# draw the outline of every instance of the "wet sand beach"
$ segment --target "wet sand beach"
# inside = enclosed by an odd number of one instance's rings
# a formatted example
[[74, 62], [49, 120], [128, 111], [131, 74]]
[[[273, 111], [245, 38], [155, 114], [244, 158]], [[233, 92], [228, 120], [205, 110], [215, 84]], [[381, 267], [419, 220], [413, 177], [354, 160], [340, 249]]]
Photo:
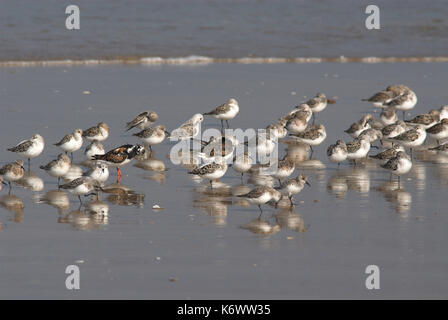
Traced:
[[[343, 131], [367, 112], [374, 112], [374, 106], [361, 101], [390, 84], [406, 84], [418, 94], [418, 104], [406, 117], [411, 117], [447, 103], [446, 76], [448, 68], [446, 63], [403, 63], [213, 64], [170, 66], [112, 65], [104, 66], [0, 67], [0, 146], [2, 150], [1, 165], [15, 160], [17, 156], [5, 149], [37, 132], [47, 141], [43, 154], [32, 160], [27, 189], [15, 184], [9, 196], [7, 185], [0, 192], [0, 299], [53, 299], [337, 299], [356, 298], [443, 299], [448, 296], [446, 194], [448, 186], [448, 158], [429, 152], [415, 152], [412, 171], [403, 177], [401, 188], [390, 182], [388, 173], [370, 161], [353, 168], [346, 161], [339, 169], [327, 160], [326, 149], [338, 139], [351, 140]], [[123, 180], [116, 186], [114, 168], [107, 183], [109, 192], [100, 194], [99, 203], [92, 197], [85, 198], [86, 207], [79, 208], [79, 200], [71, 195], [58, 194], [56, 180], [38, 168], [57, 156], [60, 151], [54, 144], [75, 128], [88, 128], [104, 120], [111, 128], [110, 137], [103, 143], [107, 151], [122, 144], [140, 142], [129, 132], [125, 133], [125, 124], [141, 111], [152, 110], [159, 114], [159, 123], [171, 130], [196, 113], [209, 111], [230, 97], [238, 99], [241, 112], [231, 122], [232, 128], [264, 128], [304, 100], [323, 91], [330, 97], [337, 96], [337, 102], [318, 114], [316, 122], [326, 125], [327, 138], [322, 145], [314, 148], [314, 162], [297, 163], [296, 173], [305, 173], [312, 184], [295, 197], [297, 204], [292, 210], [264, 206], [262, 218], [258, 219], [259, 209], [231, 195], [247, 190], [237, 173], [230, 168], [214, 190], [210, 190], [208, 181], [194, 181], [184, 167], [173, 165], [167, 157], [174, 142], [167, 141], [155, 146], [153, 158], [133, 162], [123, 167]], [[381, 269], [381, 290], [365, 289], [365, 267], [376, 264]], [[78, 265], [81, 273], [80, 290], [70, 291], [65, 288], [65, 268], [72, 264]], [[107, 208], [109, 214], [106, 219], [93, 219], [85, 208]], [[303, 151], [281, 142], [280, 155], [284, 155], [286, 147], [302, 158]], [[219, 127], [219, 120], [206, 117], [202, 128]], [[82, 160], [84, 155], [79, 151], [74, 154], [75, 162]], [[159, 205], [163, 210], [152, 210], [153, 205]]]

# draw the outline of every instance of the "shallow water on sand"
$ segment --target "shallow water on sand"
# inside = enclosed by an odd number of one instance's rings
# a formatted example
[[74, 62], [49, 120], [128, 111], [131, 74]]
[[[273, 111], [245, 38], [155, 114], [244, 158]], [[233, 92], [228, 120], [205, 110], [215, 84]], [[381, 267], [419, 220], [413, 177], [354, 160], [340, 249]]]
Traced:
[[[28, 180], [36, 191], [15, 185], [9, 197], [5, 186], [0, 192], [0, 298], [285, 298], [446, 298], [448, 291], [446, 242], [447, 238], [446, 194], [448, 182], [448, 159], [425, 152], [416, 152], [412, 171], [402, 179], [402, 189], [389, 180], [389, 175], [370, 161], [353, 169], [344, 163], [339, 170], [326, 159], [326, 147], [338, 139], [351, 140], [342, 130], [374, 108], [360, 100], [392, 83], [405, 83], [417, 92], [419, 101], [412, 114], [422, 113], [448, 102], [448, 95], [443, 84], [447, 70], [447, 64], [322, 64], [237, 65], [232, 64], [189, 67], [170, 66], [152, 67], [131, 66], [28, 68], [0, 68], [1, 129], [0, 144], [2, 150], [38, 132], [46, 139], [46, 149], [42, 155], [32, 161], [31, 170], [38, 178]], [[313, 162], [304, 162], [294, 174], [303, 172], [309, 176], [311, 186], [295, 197], [297, 205], [293, 210], [265, 206], [260, 221], [258, 208], [231, 196], [247, 189], [231, 168], [212, 192], [206, 181], [194, 181], [184, 167], [172, 165], [167, 156], [173, 143], [167, 141], [155, 147], [154, 159], [131, 163], [123, 167], [121, 186], [114, 185], [115, 175], [112, 169], [109, 181], [114, 192], [100, 195], [100, 205], [109, 209], [108, 219], [93, 219], [73, 196], [55, 198], [60, 201], [49, 205], [42, 200], [49, 191], [56, 189], [56, 180], [38, 168], [60, 152], [53, 144], [76, 127], [85, 129], [103, 120], [111, 126], [111, 135], [104, 143], [106, 149], [138, 140], [123, 131], [124, 123], [143, 110], [150, 109], [159, 113], [159, 122], [171, 130], [195, 113], [208, 111], [232, 96], [239, 100], [241, 112], [230, 124], [235, 128], [263, 128], [302, 101], [304, 95], [313, 95], [319, 91], [338, 98], [337, 103], [329, 106], [316, 119], [327, 128], [327, 140], [315, 149]], [[73, 293], [65, 288], [65, 267], [72, 264], [79, 265], [81, 274], [81, 289]], [[371, 291], [365, 289], [365, 268], [373, 263], [381, 269], [381, 290]], [[0, 164], [15, 160], [14, 154], [3, 151]], [[206, 117], [204, 128], [217, 127], [218, 121]], [[76, 152], [74, 161], [82, 159], [82, 153]], [[290, 148], [300, 158], [304, 152]], [[156, 211], [151, 208], [156, 204], [165, 209]], [[281, 144], [281, 156], [289, 145]], [[86, 198], [85, 203], [91, 205], [95, 199]]]

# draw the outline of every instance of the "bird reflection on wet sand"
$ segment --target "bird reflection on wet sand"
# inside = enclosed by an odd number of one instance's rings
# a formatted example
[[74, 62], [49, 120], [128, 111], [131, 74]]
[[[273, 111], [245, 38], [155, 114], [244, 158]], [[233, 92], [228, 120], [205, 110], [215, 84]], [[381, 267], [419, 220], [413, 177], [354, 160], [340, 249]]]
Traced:
[[164, 183], [166, 179], [166, 173], [167, 169], [165, 163], [161, 160], [155, 158], [155, 151], [151, 152], [147, 152], [140, 156], [136, 157], [136, 161], [133, 166], [141, 169], [148, 172], [148, 174], [142, 175], [144, 179], [156, 181], [160, 184]]
[[66, 192], [59, 190], [50, 190], [36, 200], [36, 203], [45, 203], [56, 208], [57, 209], [59, 214], [63, 214], [69, 209], [70, 205], [70, 200], [68, 195]]
[[412, 198], [411, 194], [402, 188], [396, 179], [395, 181], [386, 181], [380, 186], [375, 189], [383, 194], [385, 198], [389, 203], [393, 204], [396, 212], [402, 214], [406, 213], [411, 209]]
[[123, 206], [130, 206], [143, 207], [145, 195], [141, 193], [138, 193], [131, 189], [131, 188], [119, 183], [112, 183], [103, 187], [102, 193], [108, 194], [106, 200], [113, 204]]
[[81, 208], [72, 211], [65, 215], [58, 217], [58, 223], [66, 223], [70, 225], [77, 230], [87, 230], [98, 229], [102, 225], [107, 224], [107, 216], [99, 216], [96, 214], [92, 214], [86, 210], [82, 210]]
[[37, 174], [32, 171], [26, 171], [23, 176], [18, 182], [17, 180], [17, 184], [20, 185], [26, 189], [28, 189], [32, 191], [41, 191], [43, 190], [45, 186], [44, 182]]
[[17, 196], [8, 194], [1, 197], [0, 198], [0, 206], [15, 214], [12, 220], [12, 221], [17, 223], [21, 223], [23, 220], [23, 216], [24, 202], [18, 197]]

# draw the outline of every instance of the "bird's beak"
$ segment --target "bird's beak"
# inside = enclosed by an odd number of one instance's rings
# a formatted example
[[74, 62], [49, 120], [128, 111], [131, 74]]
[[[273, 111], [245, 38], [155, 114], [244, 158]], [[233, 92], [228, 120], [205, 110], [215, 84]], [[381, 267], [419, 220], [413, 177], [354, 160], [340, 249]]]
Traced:
[[310, 187], [311, 187], [311, 185], [308, 181], [304, 182]]
[[22, 169], [25, 170], [24, 166], [21, 166]]
[[170, 132], [169, 132], [165, 130], [165, 135], [166, 133], [167, 137], [170, 137], [171, 136]]

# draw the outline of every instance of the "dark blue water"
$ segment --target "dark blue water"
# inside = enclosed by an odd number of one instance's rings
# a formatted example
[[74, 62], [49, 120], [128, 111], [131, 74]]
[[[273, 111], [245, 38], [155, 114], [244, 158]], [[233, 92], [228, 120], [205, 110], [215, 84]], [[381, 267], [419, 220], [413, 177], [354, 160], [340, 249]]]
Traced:
[[[448, 29], [448, 2], [441, 0], [433, 0], [429, 6], [424, 0], [396, 1], [376, 0], [375, 4], [380, 7], [381, 30], [366, 30], [365, 25], [365, 9], [372, 1], [347, 0], [338, 2], [329, 0], [314, 1], [212, 0], [175, 0], [129, 1], [83, 0], [69, 1], [47, 0], [38, 1], [24, 0], [0, 0], [0, 60], [6, 61], [15, 60], [87, 59], [99, 58], [104, 59], [142, 57], [181, 57], [196, 55], [218, 58], [262, 57], [337, 57], [342, 55], [350, 57], [391, 56], [406, 57], [445, 56], [448, 51], [447, 33]], [[65, 7], [70, 4], [78, 5], [81, 12], [81, 29], [76, 31], [70, 31], [65, 28]]]

